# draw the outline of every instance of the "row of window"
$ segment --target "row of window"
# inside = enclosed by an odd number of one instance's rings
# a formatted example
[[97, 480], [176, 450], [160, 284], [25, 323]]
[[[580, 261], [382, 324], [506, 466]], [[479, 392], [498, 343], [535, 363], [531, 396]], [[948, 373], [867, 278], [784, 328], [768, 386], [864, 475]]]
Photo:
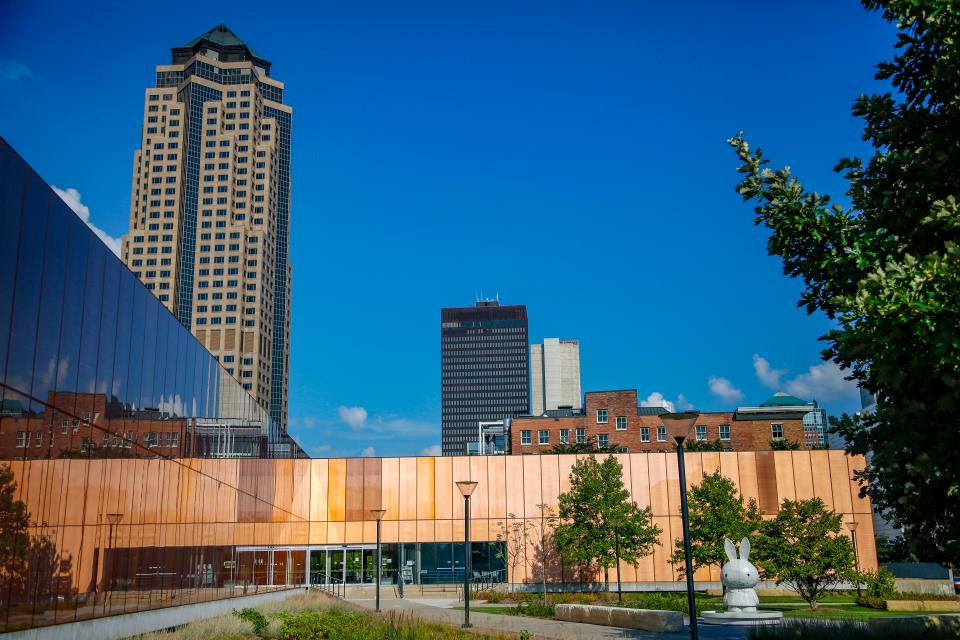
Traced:
[[[149, 448], [158, 447], [175, 448], [179, 446], [179, 432], [158, 432], [152, 431], [144, 433], [143, 442], [144, 446]], [[127, 431], [121, 436], [104, 432], [102, 436], [102, 447], [109, 447], [107, 446], [130, 448], [134, 439], [134, 431]], [[31, 439], [29, 431], [16, 431], [16, 448], [28, 448]], [[32, 431], [33, 446], [40, 448], [43, 444], [43, 430]], [[85, 445], [89, 445], [90, 440], [84, 436], [83, 441]], [[61, 433], [67, 433], [66, 429], [62, 428]]]
[[[784, 440], [784, 429], [782, 423], [771, 423], [771, 440]], [[708, 440], [708, 428], [704, 425], [695, 425], [695, 440], [704, 441]], [[730, 425], [719, 425], [719, 438], [722, 442], [731, 440], [731, 434]], [[538, 445], [550, 445], [550, 431], [542, 428], [538, 433]], [[529, 445], [533, 443], [532, 430], [521, 430], [521, 445]], [[656, 431], [656, 442], [666, 442], [666, 426], [657, 426]], [[651, 427], [640, 427], [641, 442], [651, 442]], [[581, 444], [586, 442], [586, 430], [578, 427], [575, 431], [577, 443]], [[569, 442], [570, 429], [559, 429], [559, 442], [565, 444]], [[598, 434], [598, 439], [608, 440], [609, 436], [605, 434]], [[618, 416], [618, 431], [620, 422]]]

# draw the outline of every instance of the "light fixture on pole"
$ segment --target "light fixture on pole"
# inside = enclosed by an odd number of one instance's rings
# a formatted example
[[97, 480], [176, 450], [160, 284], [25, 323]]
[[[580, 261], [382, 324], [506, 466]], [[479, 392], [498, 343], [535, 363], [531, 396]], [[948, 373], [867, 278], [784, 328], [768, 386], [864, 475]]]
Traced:
[[375, 608], [376, 612], [380, 612], [380, 598], [381, 576], [381, 522], [387, 510], [382, 509], [371, 509], [370, 512], [376, 521], [376, 587]]
[[465, 552], [464, 575], [464, 619], [463, 628], [467, 628], [472, 627], [469, 620], [470, 598], [470, 576], [472, 569], [472, 560], [470, 546], [470, 497], [478, 483], [475, 481], [457, 481], [456, 484], [464, 499], [464, 548]]
[[699, 411], [687, 411], [678, 413], [666, 413], [659, 416], [661, 420], [675, 441], [677, 449], [681, 507], [682, 524], [689, 612], [690, 620], [690, 635], [692, 640], [698, 640], [698, 628], [693, 573], [691, 543], [690, 539], [683, 444], [699, 417]]
[[859, 523], [856, 521], [847, 522], [847, 526], [850, 531], [854, 554], [855, 567], [857, 574], [856, 581], [857, 593], [859, 598], [861, 594], [861, 586], [859, 576], [860, 571], [858, 553], [856, 535], [856, 530]]

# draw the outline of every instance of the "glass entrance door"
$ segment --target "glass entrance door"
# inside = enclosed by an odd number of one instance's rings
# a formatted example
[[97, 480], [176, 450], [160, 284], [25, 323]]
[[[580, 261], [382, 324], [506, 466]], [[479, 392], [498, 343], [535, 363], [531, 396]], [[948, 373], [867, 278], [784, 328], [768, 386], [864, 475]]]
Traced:
[[344, 565], [344, 550], [340, 549], [326, 551], [327, 555], [327, 561], [326, 580], [328, 584], [332, 582], [331, 578], [338, 582], [345, 582]]
[[346, 582], [353, 584], [362, 582], [363, 572], [362, 549], [346, 549]]
[[322, 550], [315, 550], [310, 552], [310, 557], [309, 580], [310, 584], [324, 584], [328, 582], [327, 577], [327, 552]]

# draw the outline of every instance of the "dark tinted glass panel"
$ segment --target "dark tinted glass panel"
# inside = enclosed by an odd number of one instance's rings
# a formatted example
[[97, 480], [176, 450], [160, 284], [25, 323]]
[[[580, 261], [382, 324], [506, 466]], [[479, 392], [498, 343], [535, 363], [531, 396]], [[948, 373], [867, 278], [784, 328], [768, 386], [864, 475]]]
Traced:
[[32, 412], [39, 412], [39, 407], [30, 405], [27, 395], [31, 388], [39, 309], [44, 245], [49, 207], [50, 190], [34, 173], [30, 172], [27, 178], [20, 238], [20, 248], [16, 270], [16, 282], [13, 297], [13, 309], [6, 375], [7, 384], [15, 388], [22, 396], [21, 401]]
[[9, 342], [7, 334], [9, 330], [12, 311], [14, 282], [21, 224], [21, 209], [26, 169], [4, 141], [0, 141], [0, 229], [5, 230], [0, 235], [0, 372], [6, 361], [6, 353]]

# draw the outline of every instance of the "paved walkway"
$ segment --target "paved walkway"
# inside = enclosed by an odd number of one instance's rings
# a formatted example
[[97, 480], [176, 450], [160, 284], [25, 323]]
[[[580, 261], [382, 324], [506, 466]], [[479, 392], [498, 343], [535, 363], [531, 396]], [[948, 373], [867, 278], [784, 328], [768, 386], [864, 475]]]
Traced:
[[[472, 611], [470, 617], [474, 630], [482, 632], [518, 633], [523, 630], [529, 631], [532, 637], [553, 640], [576, 640], [584, 638], [636, 638], [652, 640], [678, 640], [690, 638], [687, 627], [682, 633], [660, 633], [528, 617], [476, 612]], [[381, 611], [385, 613], [395, 612], [429, 621], [460, 626], [463, 621], [463, 610], [450, 608], [459, 605], [458, 601], [447, 599], [385, 599], [381, 600]], [[709, 640], [743, 640], [748, 637], [743, 629], [723, 627], [712, 627], [701, 624], [699, 628], [701, 638]], [[348, 602], [372, 610], [375, 605], [373, 598], [348, 598]]]

